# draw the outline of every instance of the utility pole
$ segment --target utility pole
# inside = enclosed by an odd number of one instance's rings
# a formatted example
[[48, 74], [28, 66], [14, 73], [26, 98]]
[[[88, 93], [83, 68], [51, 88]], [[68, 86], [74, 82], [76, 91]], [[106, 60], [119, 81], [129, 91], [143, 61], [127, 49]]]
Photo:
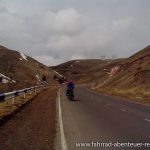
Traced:
[[112, 58], [113, 60], [116, 59], [116, 55], [112, 55]]
[[103, 64], [103, 60], [104, 60], [106, 56], [104, 55], [102, 55], [101, 58], [101, 64]]

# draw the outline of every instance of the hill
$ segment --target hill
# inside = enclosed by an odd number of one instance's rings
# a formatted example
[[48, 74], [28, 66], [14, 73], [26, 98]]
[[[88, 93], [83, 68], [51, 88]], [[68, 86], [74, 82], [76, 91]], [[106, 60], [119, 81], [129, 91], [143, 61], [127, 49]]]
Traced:
[[18, 51], [11, 50], [5, 47], [1, 46], [0, 47], [0, 93], [15, 90], [22, 88], [33, 86], [38, 84], [42, 84], [45, 80], [46, 81], [50, 83], [53, 82], [53, 74], [54, 74], [52, 70], [46, 66], [42, 64], [30, 57], [25, 55], [25, 54], [17, 52]]
[[91, 59], [88, 59], [84, 60], [72, 60], [68, 62], [61, 64], [57, 66], [51, 67], [55, 70], [63, 75], [69, 80], [75, 80], [76, 83], [85, 83], [87, 84], [92, 83], [96, 83], [104, 80], [108, 78], [109, 76], [110, 69], [114, 66], [118, 64], [118, 62], [122, 61], [122, 59], [113, 60], [107, 59], [109, 60]]
[[150, 59], [150, 46], [147, 47], [141, 50], [137, 53], [128, 58], [123, 61], [117, 66], [116, 65], [116, 70], [114, 74], [113, 74], [106, 83], [101, 86], [95, 88], [99, 91], [104, 92], [111, 94], [120, 95], [133, 99], [131, 98], [135, 98], [138, 101], [145, 101], [145, 103], [150, 103]]
[[137, 101], [146, 103], [150, 103], [150, 46], [148, 46], [137, 53], [128, 58], [123, 59], [109, 60], [88, 59], [86, 60], [73, 60], [59, 65], [52, 68], [58, 72], [59, 72], [65, 76], [69, 79], [75, 80], [76, 83], [79, 83], [90, 84], [94, 90], [104, 93], [114, 95], [127, 97], [127, 98], [136, 100]]

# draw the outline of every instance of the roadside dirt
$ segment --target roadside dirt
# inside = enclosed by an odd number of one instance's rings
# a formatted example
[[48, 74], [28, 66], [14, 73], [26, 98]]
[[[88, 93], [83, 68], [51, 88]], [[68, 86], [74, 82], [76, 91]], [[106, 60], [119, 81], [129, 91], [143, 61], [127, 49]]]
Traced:
[[35, 96], [36, 96], [42, 91], [38, 91], [38, 93], [32, 92], [32, 94], [28, 93], [26, 93], [26, 97], [24, 100], [23, 96], [19, 96], [15, 98], [15, 102], [14, 106], [12, 103], [12, 99], [7, 100], [3, 102], [0, 102], [0, 125], [1, 123], [1, 118], [5, 117], [6, 116], [10, 115], [14, 112], [18, 110], [21, 106], [26, 104], [27, 103], [31, 100], [35, 98]]
[[53, 150], [54, 145], [54, 141], [56, 130], [56, 101], [57, 91], [57, 87], [53, 88], [51, 88], [41, 93], [30, 103], [23, 109], [18, 113], [11, 119], [2, 126], [0, 128], [0, 149], [3, 150]]

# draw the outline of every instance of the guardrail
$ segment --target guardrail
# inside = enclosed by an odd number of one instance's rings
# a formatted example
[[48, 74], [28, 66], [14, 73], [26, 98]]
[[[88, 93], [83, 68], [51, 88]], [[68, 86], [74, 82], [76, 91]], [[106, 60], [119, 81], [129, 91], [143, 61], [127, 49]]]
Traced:
[[26, 94], [29, 93], [31, 94], [33, 91], [36, 92], [40, 90], [41, 89], [46, 87], [46, 85], [38, 85], [40, 86], [36, 86], [28, 88], [23, 89], [16, 91], [6, 93], [0, 94], [0, 102], [3, 102], [7, 100], [12, 99], [12, 104], [15, 104], [15, 99], [16, 97], [24, 95], [23, 96], [24, 100], [26, 98]]

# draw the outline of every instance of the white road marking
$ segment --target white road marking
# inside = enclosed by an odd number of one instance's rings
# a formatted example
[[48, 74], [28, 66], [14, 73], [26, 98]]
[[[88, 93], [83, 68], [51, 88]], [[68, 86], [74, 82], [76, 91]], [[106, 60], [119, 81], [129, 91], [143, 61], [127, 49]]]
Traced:
[[59, 119], [60, 129], [61, 143], [61, 147], [62, 149], [60, 150], [68, 150], [68, 149], [65, 136], [64, 131], [63, 123], [62, 118], [62, 113], [60, 101], [60, 89], [58, 92], [58, 98], [59, 112]]
[[121, 111], [126, 112], [128, 110], [122, 109], [121, 110]]
[[150, 122], [150, 119], [145, 119], [145, 121]]

